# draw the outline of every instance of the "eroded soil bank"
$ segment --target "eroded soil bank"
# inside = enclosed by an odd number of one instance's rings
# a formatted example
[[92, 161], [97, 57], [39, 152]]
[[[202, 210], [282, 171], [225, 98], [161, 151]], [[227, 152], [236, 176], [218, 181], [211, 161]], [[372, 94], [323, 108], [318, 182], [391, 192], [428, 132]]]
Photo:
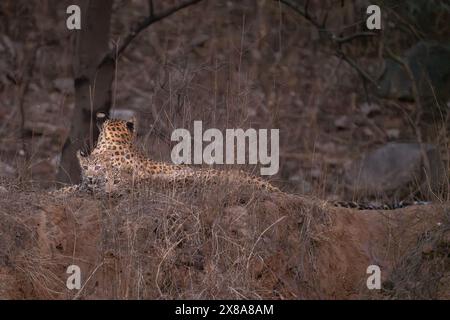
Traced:
[[[224, 299], [292, 299], [431, 298], [450, 299], [450, 212], [448, 204], [417, 206], [391, 211], [360, 211], [330, 207], [323, 202], [295, 196], [247, 192], [238, 187], [227, 186], [228, 193], [220, 192], [225, 186], [194, 192], [175, 193], [171, 190], [150, 191], [118, 199], [98, 199], [88, 195], [55, 198], [41, 192], [21, 192], [10, 189], [0, 198], [0, 297], [4, 299], [96, 299], [100, 298], [139, 299], [181, 298]], [[67, 266], [74, 264], [81, 268], [82, 290], [67, 290]], [[382, 282], [382, 290], [367, 290], [368, 265], [380, 266]]]

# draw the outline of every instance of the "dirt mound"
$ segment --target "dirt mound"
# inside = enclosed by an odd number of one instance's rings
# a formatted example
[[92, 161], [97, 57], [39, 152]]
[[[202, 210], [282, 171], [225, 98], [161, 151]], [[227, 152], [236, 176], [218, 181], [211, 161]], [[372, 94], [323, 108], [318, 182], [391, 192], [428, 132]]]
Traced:
[[[274, 299], [441, 298], [449, 298], [450, 211], [448, 205], [419, 206], [388, 212], [355, 211], [341, 208], [332, 208], [320, 201], [294, 196], [251, 192], [245, 188], [227, 185], [204, 188], [179, 193], [172, 190], [150, 190], [118, 199], [100, 199], [90, 196], [54, 198], [42, 193], [9, 191], [0, 201], [0, 298], [62, 299], [71, 298], [90, 299], [107, 298], [170, 299], [175, 298]], [[381, 268], [382, 290], [368, 290], [366, 285], [368, 265], [377, 265]], [[67, 266], [76, 264], [81, 268], [82, 286], [80, 290], [67, 290]]]

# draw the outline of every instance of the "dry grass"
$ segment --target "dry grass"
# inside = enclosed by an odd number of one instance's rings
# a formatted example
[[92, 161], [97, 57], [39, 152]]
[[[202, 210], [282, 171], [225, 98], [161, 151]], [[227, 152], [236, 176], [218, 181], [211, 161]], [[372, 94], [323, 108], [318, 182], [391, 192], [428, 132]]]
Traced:
[[450, 211], [447, 207], [446, 213], [443, 216], [441, 222], [437, 225], [423, 233], [418, 235], [416, 243], [414, 247], [406, 253], [394, 267], [393, 271], [383, 285], [385, 289], [382, 293], [383, 297], [391, 299], [450, 299], [450, 261], [449, 257], [450, 249]]
[[[383, 270], [392, 270], [384, 284], [396, 283], [392, 297], [443, 297], [447, 292], [431, 290], [429, 280], [444, 281], [446, 276], [443, 262], [448, 264], [448, 221], [444, 219], [445, 207], [421, 207], [397, 211], [386, 216], [375, 212], [363, 214], [351, 210], [330, 208], [324, 202], [302, 197], [284, 194], [273, 194], [251, 190], [246, 186], [228, 183], [221, 185], [195, 185], [190, 189], [177, 191], [163, 185], [153, 185], [119, 198], [106, 199], [89, 196], [72, 196], [65, 198], [53, 198], [38, 192], [21, 193], [10, 189], [7, 199], [0, 200], [2, 218], [0, 255], [4, 257], [0, 276], [6, 280], [0, 289], [3, 298], [97, 299], [101, 298], [130, 299], [283, 299], [349, 298], [380, 297], [364, 288], [367, 266], [376, 263], [382, 265]], [[82, 271], [82, 290], [69, 291], [66, 287], [66, 268], [72, 264], [79, 265]], [[434, 255], [413, 255], [424, 234], [432, 240]], [[421, 263], [433, 262], [434, 268], [419, 268], [417, 257], [422, 257]], [[412, 281], [419, 284], [413, 288], [400, 285]], [[411, 264], [409, 256], [415, 258], [416, 264]], [[441, 222], [440, 228], [435, 227], [437, 221]], [[403, 220], [397, 221], [400, 214]]]
[[[300, 298], [296, 283], [308, 278], [314, 255], [312, 239], [317, 232], [316, 228], [327, 220], [325, 212], [313, 205], [307, 206], [300, 199], [287, 202], [274, 196], [249, 190], [242, 186], [229, 185], [201, 186], [179, 193], [165, 187], [155, 186], [120, 199], [104, 199], [74, 198], [50, 200], [46, 195], [39, 195], [37, 210], [22, 197], [14, 200], [10, 198], [7, 203], [13, 207], [16, 201], [21, 203], [24, 212], [18, 212], [9, 207], [2, 214], [24, 220], [17, 224], [26, 229], [31, 236], [18, 240], [24, 250], [16, 253], [10, 253], [15, 274], [31, 286], [23, 295], [27, 298], [93, 298], [104, 297], [125, 299], [220, 298], [240, 299], [245, 298]], [[64, 266], [72, 263], [84, 265], [83, 290], [74, 296], [65, 289]], [[290, 274], [288, 279], [283, 279], [282, 273]], [[16, 290], [25, 290], [20, 285]]]

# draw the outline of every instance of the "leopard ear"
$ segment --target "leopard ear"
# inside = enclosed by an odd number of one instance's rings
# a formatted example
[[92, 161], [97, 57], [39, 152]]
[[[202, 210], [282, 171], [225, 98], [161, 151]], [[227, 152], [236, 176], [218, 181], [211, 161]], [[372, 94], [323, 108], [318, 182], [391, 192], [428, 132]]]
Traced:
[[136, 118], [134, 117], [132, 118], [126, 122], [126, 125], [129, 130], [133, 133], [135, 129]]
[[76, 154], [80, 168], [83, 170], [87, 170], [87, 168], [88, 154], [80, 149], [81, 150], [78, 150]]
[[103, 124], [107, 119], [108, 121], [108, 115], [106, 113], [102, 112], [97, 112], [96, 115], [96, 122], [98, 127], [101, 128]]
[[88, 154], [84, 151], [80, 149], [80, 150], [77, 151], [76, 155], [79, 160], [82, 158], [84, 158], [88, 157]]

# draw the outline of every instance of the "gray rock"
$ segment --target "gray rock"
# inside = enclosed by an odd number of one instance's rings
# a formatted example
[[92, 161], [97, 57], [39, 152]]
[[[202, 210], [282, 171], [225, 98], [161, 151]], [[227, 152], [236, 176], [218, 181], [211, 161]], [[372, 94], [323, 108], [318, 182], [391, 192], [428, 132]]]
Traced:
[[379, 105], [374, 103], [364, 103], [360, 105], [360, 109], [364, 115], [365, 115], [369, 117], [377, 113], [379, 113], [381, 109]]
[[15, 177], [16, 173], [16, 171], [13, 167], [6, 163], [0, 161], [0, 177], [12, 178]]
[[350, 118], [349, 117], [344, 115], [345, 116], [341, 116], [335, 119], [334, 124], [337, 129], [344, 130], [349, 129], [352, 127], [352, 123]]
[[388, 137], [388, 138], [394, 140], [399, 138], [400, 134], [400, 130], [396, 128], [391, 128], [393, 129], [388, 129], [387, 128], [386, 133]]
[[352, 194], [360, 196], [399, 198], [408, 195], [414, 190], [419, 190], [424, 198], [431, 198], [432, 193], [438, 193], [440, 189], [448, 187], [448, 176], [442, 161], [438, 150], [435, 146], [428, 144], [423, 144], [422, 146], [424, 153], [428, 159], [429, 168], [423, 160], [420, 143], [389, 143], [369, 153], [351, 164], [345, 175], [345, 181]]

